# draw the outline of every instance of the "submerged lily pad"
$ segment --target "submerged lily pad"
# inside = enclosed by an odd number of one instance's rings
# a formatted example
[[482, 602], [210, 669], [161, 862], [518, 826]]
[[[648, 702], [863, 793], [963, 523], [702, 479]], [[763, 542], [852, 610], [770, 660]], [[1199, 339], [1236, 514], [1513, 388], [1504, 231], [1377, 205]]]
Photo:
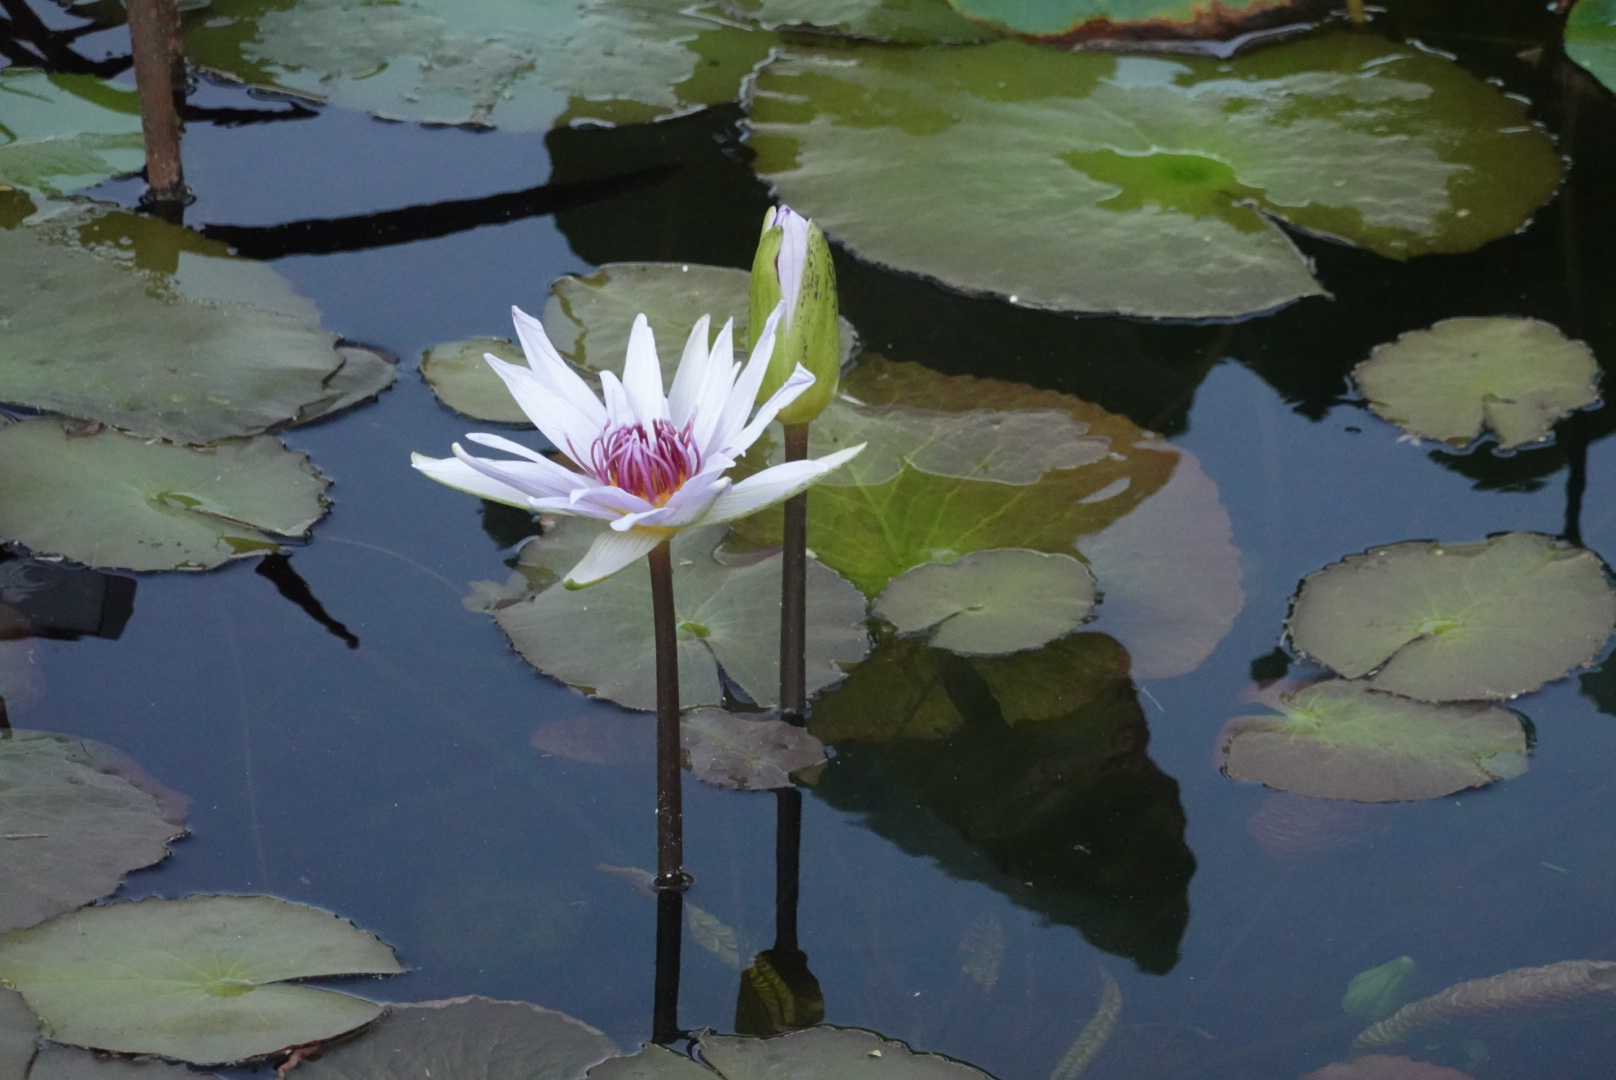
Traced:
[[209, 569], [235, 558], [279, 550], [271, 535], [302, 537], [329, 508], [323, 493], [330, 482], [310, 465], [305, 454], [289, 450], [269, 435], [199, 448], [149, 442], [106, 429], [94, 435], [74, 435], [57, 419], [42, 417], [0, 428], [0, 539], [23, 544], [36, 553], [63, 556], [90, 566], [136, 570]]
[[128, 872], [160, 862], [170, 853], [167, 844], [185, 834], [181, 807], [159, 796], [161, 789], [117, 769], [118, 754], [109, 747], [68, 735], [29, 731], [7, 731], [0, 743], [0, 932], [31, 926], [113, 893]]
[[360, 1037], [347, 1041], [298, 1067], [306, 1080], [421, 1080], [427, 1078], [494, 1080], [579, 1080], [590, 1067], [614, 1054], [615, 1046], [603, 1033], [568, 1015], [525, 1002], [496, 1000], [473, 996], [445, 1000], [391, 1005], [382, 1019]]
[[1598, 402], [1599, 367], [1587, 345], [1569, 340], [1554, 326], [1534, 319], [1493, 317], [1445, 319], [1427, 330], [1407, 332], [1392, 343], [1380, 346], [1352, 372], [1372, 411], [1411, 434], [1464, 447], [1488, 430], [1496, 435], [1499, 449], [1507, 450], [1547, 438], [1556, 422], [1576, 410]]
[[892, 624], [903, 634], [933, 629], [929, 644], [958, 653], [1003, 654], [1034, 648], [1071, 631], [1087, 618], [1095, 602], [1094, 577], [1082, 563], [1073, 557], [1019, 549], [992, 549], [970, 553], [951, 563], [931, 563], [911, 569], [891, 582], [874, 603], [874, 613]]
[[1233, 779], [1254, 781], [1299, 795], [1370, 802], [1411, 801], [1434, 798], [1518, 775], [1526, 770], [1529, 741], [1518, 715], [1502, 707], [1476, 702], [1427, 703], [1375, 690], [1357, 681], [1327, 680], [1287, 694], [1276, 694], [1267, 702], [1281, 714], [1239, 717], [1227, 722], [1220, 737], [1223, 770]]
[[20, 991], [42, 1021], [45, 1034], [56, 1041], [125, 1053], [155, 1054], [200, 1064], [219, 1064], [257, 1058], [289, 1047], [331, 1038], [378, 1018], [383, 1007], [345, 994], [283, 982], [287, 980], [357, 974], [397, 974], [403, 971], [387, 944], [330, 913], [266, 896], [193, 896], [178, 900], [153, 899], [82, 909], [39, 926], [0, 936], [0, 979]]
[[1565, 49], [1567, 56], [1586, 69], [1608, 88], [1616, 93], [1616, 0], [1577, 0], [1567, 17], [1565, 29]]
[[484, 421], [532, 426], [504, 383], [483, 358], [488, 352], [509, 363], [526, 364], [521, 348], [506, 339], [480, 337], [437, 345], [426, 351], [419, 370], [441, 402], [460, 414]]
[[[810, 428], [810, 455], [816, 457], [860, 441], [870, 444], [852, 463], [809, 491], [809, 546], [816, 556], [873, 598], [888, 582], [914, 567], [992, 548], [1022, 548], [1069, 555], [1082, 536], [1105, 529], [1166, 483], [1175, 460], [1128, 420], [1070, 396], [996, 380], [939, 374], [915, 364], [896, 363], [867, 355], [843, 382], [843, 393]], [[778, 543], [779, 511], [768, 511], [736, 523], [736, 533], [755, 543]], [[750, 455], [752, 465], [778, 448], [760, 445]]]
[[1350, 981], [1341, 1005], [1346, 1013], [1374, 1022], [1384, 1019], [1397, 1011], [1409, 998], [1409, 984], [1417, 971], [1417, 963], [1410, 957], [1405, 955], [1357, 974]]
[[1608, 586], [1605, 566], [1595, 554], [1536, 533], [1504, 533], [1480, 543], [1447, 545], [1432, 541], [1409, 541], [1351, 556], [1305, 578], [1293, 601], [1287, 629], [1294, 646], [1349, 679], [1369, 675], [1372, 688], [1432, 701], [1509, 698], [1533, 690], [1593, 660], [1616, 627], [1616, 593]]
[[978, 43], [997, 39], [1001, 35], [966, 18], [946, 0], [722, 0], [725, 10], [770, 30], [783, 29], [825, 33], [859, 39], [904, 44], [959, 44]]
[[692, 774], [713, 785], [748, 791], [792, 787], [791, 773], [823, 763], [826, 759], [823, 743], [802, 728], [775, 717], [748, 717], [714, 708], [700, 708], [683, 715], [680, 728], [682, 750]]
[[1060, 52], [1009, 41], [975, 48], [792, 50], [760, 70], [750, 104], [756, 169], [792, 207], [815, 219], [835, 240], [872, 263], [932, 278], [968, 294], [995, 294], [1037, 308], [1180, 317], [1227, 317], [1265, 310], [1323, 291], [1277, 221], [1357, 243], [1391, 257], [1469, 250], [1520, 229], [1558, 184], [1563, 166], [1548, 136], [1529, 122], [1524, 105], [1438, 55], [1364, 35], [1330, 33], [1226, 61]]
[[[321, 329], [317, 310], [266, 265], [229, 256], [226, 248], [154, 218], [100, 205], [52, 204], [24, 223], [8, 226], [5, 213], [0, 218], [0, 400], [102, 422], [139, 435], [200, 444], [295, 423], [316, 406], [330, 406], [342, 391], [332, 387], [347, 359], [334, 349], [335, 336]], [[32, 209], [23, 195], [0, 195], [19, 209]]]
[[188, 59], [257, 86], [288, 91], [397, 120], [496, 126], [509, 131], [539, 131], [576, 122], [638, 123], [682, 114], [738, 98], [741, 81], [767, 53], [775, 38], [700, 14], [677, 0], [448, 0], [216, 0], [186, 24], [185, 49]]
[[[771, 706], [777, 701], [779, 678], [779, 637], [780, 555], [746, 565], [723, 565], [711, 555], [725, 530], [720, 527], [683, 531], [673, 543], [681, 702], [684, 707], [723, 704], [719, 668], [757, 704]], [[632, 566], [601, 583], [579, 591], [550, 587], [494, 611], [495, 619], [524, 658], [540, 670], [583, 690], [637, 709], [655, 708], [655, 654], [648, 575], [642, 566]], [[869, 649], [863, 596], [831, 570], [810, 559], [807, 597], [807, 686], [810, 694], [842, 679], [842, 665], [862, 659]], [[569, 517], [523, 547], [519, 566], [543, 584], [557, 579], [579, 559], [599, 528], [595, 523]]]
[[145, 164], [144, 146], [135, 89], [85, 75], [65, 74], [15, 67], [0, 71], [0, 114], [6, 119], [0, 129], [0, 184], [53, 196], [91, 186], [117, 175], [139, 171]]
[[1445, 1027], [1467, 1021], [1480, 1028], [1492, 1028], [1509, 1016], [1562, 1012], [1597, 1002], [1608, 1005], [1616, 1000], [1616, 963], [1608, 961], [1570, 960], [1538, 967], [1519, 968], [1491, 976], [1457, 983], [1434, 995], [1414, 1002], [1357, 1035], [1353, 1049], [1360, 1051], [1379, 1049], [1441, 1034]]

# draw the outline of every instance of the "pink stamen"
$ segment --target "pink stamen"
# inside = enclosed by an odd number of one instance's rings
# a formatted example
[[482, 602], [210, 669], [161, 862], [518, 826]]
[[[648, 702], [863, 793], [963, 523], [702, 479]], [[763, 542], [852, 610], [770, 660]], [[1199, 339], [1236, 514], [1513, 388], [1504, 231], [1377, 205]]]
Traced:
[[649, 433], [637, 424], [607, 430], [594, 441], [589, 458], [589, 470], [599, 482], [620, 488], [657, 506], [663, 505], [701, 467], [701, 455], [691, 438], [691, 424], [679, 430], [669, 420], [658, 420]]

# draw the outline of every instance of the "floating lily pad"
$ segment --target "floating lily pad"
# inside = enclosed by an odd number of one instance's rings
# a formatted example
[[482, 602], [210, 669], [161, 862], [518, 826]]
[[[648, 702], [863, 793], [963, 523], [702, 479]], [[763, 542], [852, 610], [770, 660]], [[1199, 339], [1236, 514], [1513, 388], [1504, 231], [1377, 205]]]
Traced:
[[1301, 1080], [1474, 1080], [1471, 1076], [1453, 1069], [1400, 1056], [1366, 1055], [1348, 1062], [1334, 1063], [1304, 1076]]
[[1055, 39], [1066, 43], [1105, 37], [1145, 38], [1168, 37], [1199, 40], [1229, 37], [1264, 21], [1264, 16], [1302, 6], [1295, 0], [1029, 0], [953, 0], [954, 6], [965, 15], [1030, 39]]
[[25, 545], [36, 553], [58, 555], [92, 566], [135, 570], [208, 569], [235, 558], [280, 550], [270, 535], [302, 537], [329, 508], [323, 493], [330, 482], [310, 465], [305, 454], [289, 450], [269, 435], [199, 448], [149, 442], [106, 429], [94, 435], [74, 435], [60, 421], [46, 416], [0, 429], [0, 538]]
[[[711, 556], [724, 528], [689, 530], [676, 536], [673, 547], [675, 605], [678, 618], [681, 704], [686, 707], [723, 704], [719, 669], [759, 705], [773, 705], [778, 698], [780, 558], [777, 554], [749, 565], [723, 565]], [[495, 618], [520, 653], [540, 670], [585, 691], [639, 709], [655, 708], [655, 654], [648, 574], [640, 567], [632, 567], [586, 590], [546, 589], [495, 611]], [[829, 569], [812, 559], [808, 564], [807, 685], [810, 694], [842, 679], [842, 665], [862, 659], [869, 649], [863, 596]], [[519, 565], [542, 583], [555, 580], [579, 559], [599, 528], [592, 522], [564, 518], [555, 528], [523, 547]]]
[[0, 979], [19, 990], [42, 1020], [44, 1033], [54, 1041], [126, 1053], [155, 1054], [200, 1064], [217, 1064], [257, 1058], [289, 1047], [331, 1038], [377, 1019], [383, 1007], [348, 995], [284, 982], [288, 980], [358, 974], [397, 974], [403, 971], [388, 946], [331, 913], [265, 896], [193, 896], [178, 900], [152, 899], [82, 909], [39, 926], [0, 936]]
[[31, 926], [115, 892], [126, 873], [162, 861], [169, 853], [168, 844], [184, 834], [182, 807], [158, 796], [161, 788], [117, 768], [121, 756], [109, 747], [68, 735], [29, 731], [8, 731], [0, 743], [0, 931]]
[[148, 1058], [136, 1059], [110, 1056], [75, 1048], [52, 1046], [41, 1049], [25, 1080], [218, 1080], [211, 1074], [203, 1074], [181, 1065]]
[[[28, 221], [0, 231], [0, 400], [102, 422], [139, 435], [195, 444], [255, 433], [294, 422], [316, 405], [329, 405], [342, 391], [331, 388], [345, 363], [313, 305], [292, 293], [285, 280], [263, 264], [230, 257], [222, 246], [159, 220], [100, 205], [52, 204]], [[25, 200], [19, 192], [0, 200]]]
[[472, 5], [454, 0], [406, 0], [400, 3], [354, 0], [219, 0], [186, 24], [185, 49], [189, 59], [257, 86], [288, 91], [395, 120], [496, 126], [509, 131], [540, 131], [582, 121], [636, 124], [738, 99], [741, 81], [767, 53], [775, 38], [700, 14], [677, 0], [484, 0]]
[[1447, 545], [1431, 541], [1409, 541], [1351, 556], [1303, 579], [1286, 626], [1295, 647], [1349, 679], [1369, 675], [1371, 687], [1432, 701], [1509, 698], [1533, 690], [1593, 660], [1616, 627], [1616, 596], [1607, 583], [1605, 566], [1593, 553], [1536, 533], [1504, 533], [1481, 543]]
[[1438, 797], [1526, 772], [1529, 740], [1518, 715], [1504, 708], [1477, 702], [1428, 703], [1374, 690], [1359, 682], [1328, 680], [1267, 701], [1280, 715], [1245, 716], [1229, 720], [1220, 737], [1223, 770], [1233, 779], [1254, 781], [1299, 795], [1370, 802], [1413, 801]]
[[[843, 382], [844, 393], [810, 428], [810, 455], [815, 457], [863, 440], [871, 445], [840, 472], [809, 491], [809, 546], [819, 559], [873, 597], [910, 568], [991, 548], [1021, 548], [1071, 555], [1075, 543], [1120, 519], [1166, 483], [1176, 459], [1127, 420], [1070, 396], [995, 380], [940, 374], [914, 364], [896, 363], [867, 355]], [[736, 532], [751, 542], [778, 543], [779, 513], [769, 511], [735, 523]], [[779, 451], [760, 442], [747, 464]]]
[[525, 1002], [501, 1001], [472, 996], [439, 1001], [390, 1005], [385, 1016], [362, 1036], [348, 1041], [299, 1066], [307, 1080], [420, 1080], [427, 1077], [454, 1079], [475, 1077], [479, 1080], [580, 1080], [588, 1069], [616, 1052], [613, 1042], [599, 1031], [570, 1016]]
[[509, 363], [525, 364], [526, 360], [520, 348], [508, 340], [481, 337], [437, 345], [426, 351], [419, 370], [441, 402], [462, 415], [485, 421], [532, 426], [531, 422], [515, 401], [509, 390], [483, 358], [488, 352]]
[[701, 708], [685, 713], [681, 720], [681, 744], [688, 766], [695, 776], [716, 786], [747, 791], [792, 787], [791, 773], [823, 763], [826, 759], [823, 743], [803, 729], [778, 718], [742, 716], [717, 708]]
[[299, 426], [319, 421], [374, 399], [393, 384], [397, 376], [397, 361], [377, 350], [355, 345], [338, 345], [336, 349], [341, 365], [325, 382], [327, 397], [301, 409], [294, 423]]
[[1616, 0], [1579, 0], [1573, 6], [1566, 20], [1565, 35], [1565, 49], [1567, 56], [1590, 72], [1608, 88], [1616, 92]]
[[874, 603], [874, 613], [894, 625], [901, 634], [934, 629], [929, 642], [935, 647], [963, 653], [1006, 654], [1037, 647], [1072, 631], [1087, 618], [1095, 602], [1094, 577], [1077, 558], [1022, 549], [993, 549], [970, 553], [951, 563], [931, 563], [911, 569], [891, 582]]
[[1529, 121], [1524, 105], [1438, 55], [1366, 35], [1328, 34], [1259, 51], [1230, 61], [1060, 52], [1010, 41], [974, 48], [791, 50], [761, 69], [749, 104], [757, 169], [783, 200], [818, 222], [832, 238], [871, 263], [934, 279], [968, 294], [994, 294], [1031, 307], [1175, 317], [1227, 317], [1270, 309], [1323, 290], [1277, 222], [1348, 240], [1392, 257], [1467, 251], [1518, 230], [1557, 186], [1563, 166], [1549, 138]]
[[726, 1080], [953, 1080], [988, 1080], [987, 1074], [963, 1062], [935, 1054], [916, 1052], [905, 1044], [868, 1030], [820, 1026], [768, 1038], [703, 1034], [698, 1041], [698, 1050], [711, 1069], [657, 1046], [648, 1046], [638, 1054], [611, 1059], [589, 1072], [590, 1080], [713, 1080]]
[[144, 144], [134, 88], [107, 82], [88, 75], [50, 74], [38, 70], [14, 67], [0, 72], [0, 112], [6, 119], [0, 130], [0, 184], [53, 196], [91, 186], [114, 176], [139, 171], [145, 165]]
[[817, 32], [859, 39], [906, 44], [955, 44], [978, 43], [997, 39], [1001, 35], [962, 16], [947, 0], [724, 0], [724, 9], [770, 30], [783, 29]]
[[1487, 431], [1496, 435], [1499, 448], [1506, 450], [1547, 438], [1556, 422], [1572, 412], [1598, 402], [1599, 367], [1587, 345], [1567, 339], [1552, 325], [1533, 319], [1494, 317], [1448, 319], [1426, 330], [1404, 333], [1395, 342], [1377, 347], [1371, 357], [1356, 367], [1353, 375], [1375, 414], [1412, 434], [1464, 447]]
[[0, 1077], [25, 1077], [30, 1063], [35, 1058], [38, 1028], [38, 1021], [21, 996], [11, 990], [0, 986]]
[[658, 1045], [648, 1044], [638, 1053], [609, 1058], [589, 1071], [586, 1080], [712, 1080], [714, 1073], [683, 1054]]

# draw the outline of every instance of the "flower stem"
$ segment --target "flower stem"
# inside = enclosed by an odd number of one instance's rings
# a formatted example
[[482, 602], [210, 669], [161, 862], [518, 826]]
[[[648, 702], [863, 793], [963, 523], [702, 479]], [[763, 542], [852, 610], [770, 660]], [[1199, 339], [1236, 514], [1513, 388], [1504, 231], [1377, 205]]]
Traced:
[[657, 803], [658, 871], [653, 884], [660, 891], [683, 891], [692, 879], [683, 870], [682, 815], [682, 784], [680, 726], [680, 701], [676, 622], [672, 576], [670, 542], [664, 541], [649, 554], [654, 629], [657, 694]]
[[677, 890], [664, 890], [657, 894], [657, 923], [654, 980], [652, 1042], [661, 1045], [670, 1044], [682, 1036], [677, 1020], [683, 928], [683, 894]]
[[774, 949], [778, 952], [793, 952], [798, 950], [798, 915], [802, 805], [802, 792], [794, 787], [776, 789], [777, 806], [776, 851], [776, 934]]
[[1346, 0], [1347, 11], [1351, 21], [1356, 24], [1363, 24], [1367, 22], [1367, 16], [1364, 0]]
[[179, 17], [176, 0], [128, 0], [128, 18], [147, 162], [147, 188], [143, 202], [184, 204], [189, 198], [189, 190], [184, 182], [180, 154], [180, 132], [176, 96], [183, 90], [184, 62], [179, 46]]
[[[807, 493], [803, 492], [784, 502], [781, 629], [780, 644], [780, 708], [783, 718], [800, 724], [806, 712], [805, 666]], [[808, 424], [785, 426], [785, 461], [805, 460], [808, 450]]]

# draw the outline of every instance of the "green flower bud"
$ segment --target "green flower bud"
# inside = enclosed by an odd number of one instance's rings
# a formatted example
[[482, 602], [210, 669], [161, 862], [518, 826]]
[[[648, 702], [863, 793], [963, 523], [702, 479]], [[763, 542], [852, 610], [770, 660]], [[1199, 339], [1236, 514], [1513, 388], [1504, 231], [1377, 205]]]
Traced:
[[777, 332], [775, 347], [758, 399], [763, 401], [780, 388], [799, 363], [816, 377], [814, 383], [778, 415], [785, 425], [804, 425], [820, 414], [836, 393], [841, 357], [841, 343], [834, 269], [828, 245], [820, 229], [783, 205], [768, 212], [752, 270], [749, 323], [752, 333], [759, 333], [772, 310], [784, 300], [785, 310]]

